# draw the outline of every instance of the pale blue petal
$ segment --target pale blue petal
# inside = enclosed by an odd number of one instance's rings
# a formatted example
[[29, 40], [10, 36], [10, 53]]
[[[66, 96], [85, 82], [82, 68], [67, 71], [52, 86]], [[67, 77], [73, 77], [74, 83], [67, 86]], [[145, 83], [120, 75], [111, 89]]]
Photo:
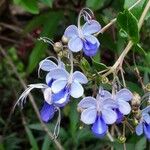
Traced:
[[45, 101], [49, 104], [52, 104], [52, 97], [51, 99], [52, 95], [52, 91], [51, 88], [46, 88], [43, 92]]
[[147, 139], [148, 138], [150, 141], [150, 125], [148, 124], [144, 124], [144, 133]]
[[148, 106], [142, 110], [142, 113], [150, 113], [150, 106]]
[[84, 123], [90, 125], [88, 124], [93, 124], [94, 123], [96, 119], [97, 113], [96, 109], [92, 108], [87, 108], [89, 109], [85, 109], [81, 114], [81, 121], [84, 122]]
[[49, 73], [49, 77], [53, 78], [54, 79], [65, 79], [63, 80], [68, 79], [69, 75], [69, 74], [66, 70], [62, 69], [58, 68], [60, 69], [52, 69]]
[[45, 102], [41, 110], [40, 109], [40, 114], [42, 121], [47, 122], [51, 120], [54, 116], [55, 112], [55, 107], [53, 105], [49, 105], [49, 104]]
[[105, 108], [109, 108], [114, 109], [112, 108], [117, 108], [118, 106], [116, 102], [117, 101], [112, 100], [114, 99], [108, 98], [106, 99], [102, 99], [101, 102], [103, 107]]
[[90, 57], [91, 56], [97, 55], [96, 54], [100, 45], [99, 40], [98, 42], [97, 38], [92, 35], [87, 35], [89, 36], [85, 36], [85, 40], [83, 42], [83, 51], [85, 54], [86, 55]]
[[68, 44], [68, 48], [73, 52], [77, 52], [81, 51], [83, 47], [83, 43], [81, 39], [78, 37], [74, 37], [76, 38], [71, 38], [73, 39], [69, 40]]
[[86, 35], [93, 34], [100, 31], [101, 30], [101, 26], [96, 20], [92, 20], [87, 22], [83, 25], [82, 30], [83, 34]]
[[100, 94], [102, 98], [107, 99], [112, 97], [112, 95], [109, 91], [105, 90], [104, 90], [100, 88], [99, 90], [99, 94]]
[[82, 96], [84, 92], [84, 90], [82, 86], [79, 82], [74, 81], [71, 85], [70, 95], [75, 98], [78, 98]]
[[95, 98], [88, 96], [90, 97], [86, 97], [81, 100], [78, 105], [79, 108], [85, 109], [91, 107], [96, 108], [97, 103]]
[[82, 84], [86, 84], [88, 81], [87, 77], [82, 73], [78, 71], [76, 71], [73, 73], [73, 77], [75, 81], [76, 80], [80, 83]]
[[64, 33], [64, 36], [68, 38], [68, 39], [73, 38], [78, 36], [78, 29], [75, 25], [71, 25], [67, 27]]
[[60, 107], [64, 107], [69, 101], [70, 100], [69, 97], [70, 99], [69, 90], [66, 88], [63, 89], [59, 92], [55, 94], [52, 95], [53, 102], [56, 106]]
[[66, 86], [67, 82], [67, 80], [59, 79], [57, 80], [55, 80], [52, 84], [51, 89], [52, 87], [52, 92], [54, 93], [58, 93], [60, 91]]
[[130, 101], [133, 97], [133, 95], [128, 89], [124, 88], [125, 89], [121, 89], [121, 90], [117, 92], [116, 96], [116, 100], [117, 100], [120, 101], [118, 100]]
[[97, 118], [92, 127], [92, 131], [94, 134], [95, 135], [99, 137], [101, 137], [105, 136], [106, 132], [107, 134], [108, 127], [101, 116], [97, 116]]
[[116, 103], [118, 103], [118, 108], [121, 113], [125, 115], [129, 114], [131, 110], [131, 107], [128, 102], [127, 102], [123, 100], [120, 100]]
[[46, 81], [47, 85], [51, 86], [51, 83], [53, 79], [52, 78], [50, 73], [51, 72], [47, 73], [46, 77]]
[[150, 124], [150, 115], [147, 113], [142, 113], [143, 118], [147, 124]]
[[137, 135], [139, 136], [143, 134], [143, 125], [144, 124], [140, 123], [136, 126], [135, 130]]
[[39, 64], [39, 68], [45, 71], [50, 71], [52, 69], [56, 68], [57, 66], [55, 63], [50, 60], [46, 59], [44, 60], [42, 60]]
[[106, 108], [102, 110], [102, 117], [104, 120], [106, 124], [111, 124], [115, 123], [116, 119], [117, 121], [117, 116], [116, 112], [111, 109], [106, 109]]

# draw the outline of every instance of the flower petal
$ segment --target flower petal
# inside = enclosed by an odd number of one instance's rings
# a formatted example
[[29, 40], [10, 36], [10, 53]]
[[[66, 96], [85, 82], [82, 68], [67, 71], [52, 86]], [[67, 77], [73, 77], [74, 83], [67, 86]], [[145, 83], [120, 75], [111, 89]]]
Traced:
[[106, 109], [106, 108], [102, 110], [102, 117], [106, 124], [112, 124], [117, 120], [117, 116], [116, 112], [111, 109]]
[[59, 79], [57, 80], [55, 80], [52, 84], [51, 88], [52, 88], [53, 93], [57, 93], [63, 89], [66, 85], [67, 84], [67, 80]]
[[92, 35], [87, 35], [89, 36], [85, 36], [85, 40], [83, 42], [83, 52], [86, 53], [84, 54], [88, 56], [92, 56], [96, 55], [97, 52], [100, 45], [99, 40], [98, 42], [97, 38]]
[[104, 90], [100, 88], [99, 91], [99, 95], [100, 93], [101, 97], [105, 99], [113, 97], [112, 96], [112, 95], [109, 91], [105, 90]]
[[47, 72], [46, 78], [46, 82], [48, 86], [52, 86], [51, 85], [53, 81], [52, 77], [51, 76], [50, 71], [48, 74]]
[[64, 36], [68, 38], [68, 39], [73, 38], [78, 36], [78, 29], [75, 25], [71, 25], [67, 27], [64, 33]]
[[101, 116], [98, 116], [92, 127], [92, 132], [97, 136], [103, 137], [106, 133], [108, 129], [108, 127]]
[[54, 79], [67, 79], [69, 75], [69, 74], [66, 70], [58, 68], [54, 69], [52, 69], [49, 73], [49, 77], [53, 78]]
[[101, 30], [101, 26], [96, 20], [92, 20], [87, 22], [83, 25], [82, 30], [83, 34], [86, 35], [93, 34], [100, 31]]
[[45, 100], [48, 104], [52, 104], [52, 97], [51, 99], [52, 95], [52, 91], [51, 88], [46, 88], [43, 93], [44, 94], [44, 98]]
[[150, 140], [150, 125], [146, 123], [145, 125], [144, 123], [144, 133], [146, 137]]
[[135, 130], [137, 135], [139, 136], [143, 134], [143, 125], [144, 124], [140, 123], [136, 126]]
[[106, 99], [100, 99], [103, 106], [103, 108], [108, 108], [113, 109], [118, 107], [117, 103], [115, 102], [117, 101], [112, 100], [114, 99], [108, 98]]
[[120, 100], [129, 101], [133, 98], [133, 95], [128, 89], [124, 88], [125, 89], [121, 89], [121, 90], [117, 92], [116, 96], [116, 100]]
[[73, 52], [80, 52], [78, 51], [82, 50], [83, 46], [83, 42], [82, 41], [79, 37], [75, 37], [75, 38], [70, 39], [68, 43], [68, 48]]
[[124, 115], [118, 110], [120, 109], [115, 109], [116, 115], [117, 113], [117, 118], [116, 123], [121, 123], [123, 121], [124, 117]]
[[93, 124], [95, 122], [97, 114], [97, 112], [95, 108], [87, 108], [89, 109], [85, 109], [81, 114], [81, 121], [84, 122], [84, 123], [90, 125], [88, 124]]
[[70, 95], [69, 94], [69, 90], [67, 89], [62, 89], [61, 91], [57, 93], [52, 95], [53, 102], [56, 106], [60, 107], [64, 107], [69, 101]]
[[88, 81], [85, 75], [79, 71], [75, 71], [73, 74], [73, 78], [78, 81], [78, 82], [82, 84], [86, 84]]
[[147, 113], [142, 113], [143, 118], [147, 124], [150, 124], [150, 115]]
[[52, 69], [56, 68], [57, 66], [53, 61], [46, 59], [44, 60], [42, 60], [39, 64], [39, 68], [45, 71], [50, 71]]
[[85, 109], [91, 107], [96, 108], [97, 102], [96, 104], [96, 99], [92, 97], [88, 96], [90, 97], [86, 97], [81, 100], [78, 105], [79, 108]]
[[148, 106], [142, 110], [142, 113], [150, 113], [150, 106]]
[[84, 92], [84, 90], [82, 86], [79, 82], [73, 81], [73, 83], [71, 85], [70, 95], [75, 98], [78, 98], [82, 96]]
[[44, 105], [43, 104], [41, 111], [40, 109], [40, 113], [41, 119], [45, 122], [47, 122], [53, 118], [55, 113], [55, 107], [53, 105], [49, 105], [49, 104], [45, 102]]
[[131, 110], [131, 107], [128, 102], [127, 102], [123, 100], [120, 100], [116, 103], [118, 103], [118, 108], [121, 113], [125, 115], [129, 114]]

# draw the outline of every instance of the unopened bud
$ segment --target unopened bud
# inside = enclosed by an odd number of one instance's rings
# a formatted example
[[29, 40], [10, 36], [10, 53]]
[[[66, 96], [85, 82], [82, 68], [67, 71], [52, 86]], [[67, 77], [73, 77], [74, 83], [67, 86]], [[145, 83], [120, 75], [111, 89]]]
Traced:
[[119, 142], [121, 143], [125, 143], [126, 139], [126, 137], [122, 135], [118, 137]]
[[104, 84], [108, 83], [109, 80], [108, 79], [106, 76], [103, 76], [101, 80], [102, 83]]
[[145, 87], [145, 88], [149, 93], [150, 91], [150, 83], [148, 83]]
[[136, 118], [134, 118], [133, 123], [134, 126], [137, 126], [139, 122], [138, 121]]
[[131, 102], [131, 104], [133, 107], [137, 107], [138, 108], [139, 107], [141, 102], [141, 98], [139, 94], [137, 93], [133, 93], [133, 98]]
[[53, 45], [55, 52], [59, 53], [57, 52], [60, 52], [62, 50], [63, 46], [61, 42], [58, 42], [54, 43], [54, 47]]
[[68, 42], [68, 38], [64, 36], [62, 36], [62, 42], [65, 44], [69, 43]]

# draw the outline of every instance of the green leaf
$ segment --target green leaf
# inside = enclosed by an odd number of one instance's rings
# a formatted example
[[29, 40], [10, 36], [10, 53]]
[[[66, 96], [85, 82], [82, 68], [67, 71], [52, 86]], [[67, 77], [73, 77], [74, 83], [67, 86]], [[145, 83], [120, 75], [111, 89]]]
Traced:
[[143, 137], [135, 144], [135, 150], [145, 150], [146, 148], [146, 139], [147, 138]]
[[14, 0], [14, 3], [18, 5], [19, 5], [24, 8], [24, 10], [33, 14], [38, 14], [39, 12], [38, 3], [37, 5], [37, 0]]
[[47, 6], [52, 7], [54, 0], [39, 0], [42, 2], [47, 5]]
[[[48, 46], [48, 45], [44, 43], [41, 41], [36, 41], [35, 47], [33, 49], [31, 54], [30, 55], [29, 60], [29, 64], [27, 70], [28, 73], [31, 73], [35, 68], [41, 59], [45, 56], [46, 50]], [[43, 31], [40, 36], [42, 37], [43, 36], [50, 38], [52, 38], [55, 33], [57, 29], [58, 24], [60, 20], [62, 17], [62, 13], [60, 12], [52, 12], [48, 17], [46, 21], [45, 19]], [[52, 19], [49, 19], [50, 18]]]
[[93, 10], [97, 10], [101, 8], [104, 4], [106, 1], [107, 0], [86, 0], [86, 6], [92, 9]]
[[135, 44], [137, 45], [134, 45], [133, 49], [135, 50], [133, 51], [139, 52], [141, 54], [146, 56], [147, 55], [146, 51], [142, 48], [140, 44]]
[[27, 125], [25, 125], [25, 129], [28, 136], [28, 138], [33, 150], [38, 150], [38, 145], [35, 138], [34, 137], [31, 130], [29, 129]]
[[137, 20], [130, 11], [126, 10], [122, 13], [123, 12], [119, 13], [119, 15], [117, 17], [117, 22], [121, 28], [123, 30], [127, 33], [130, 39], [135, 43], [137, 43], [139, 41], [139, 37], [138, 24]]
[[43, 144], [42, 145], [42, 149], [40, 150], [49, 150], [51, 142], [47, 134], [44, 138]]

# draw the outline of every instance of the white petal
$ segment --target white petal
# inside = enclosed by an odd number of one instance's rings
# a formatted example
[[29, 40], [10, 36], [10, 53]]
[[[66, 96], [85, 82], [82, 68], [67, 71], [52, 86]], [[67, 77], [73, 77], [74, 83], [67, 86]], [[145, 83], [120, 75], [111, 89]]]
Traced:
[[86, 124], [93, 124], [94, 123], [96, 119], [97, 113], [96, 109], [92, 108], [87, 108], [89, 109], [85, 109], [81, 114], [81, 121], [85, 123]]
[[68, 38], [68, 39], [73, 38], [78, 36], [78, 29], [75, 25], [71, 25], [67, 27], [64, 33], [64, 36]]
[[78, 98], [82, 96], [84, 91], [84, 90], [80, 83], [75, 81], [73, 81], [72, 85], [71, 83], [71, 88], [70, 95], [75, 98]]
[[127, 102], [123, 100], [120, 100], [116, 103], [118, 103], [119, 109], [120, 112], [125, 115], [129, 114], [131, 110], [131, 107], [128, 102]]
[[88, 96], [90, 97], [86, 97], [81, 100], [78, 105], [79, 108], [85, 109], [91, 107], [96, 108], [97, 102], [96, 104], [96, 99], [92, 97]]
[[129, 101], [133, 98], [133, 95], [128, 89], [124, 88], [125, 89], [121, 89], [121, 90], [117, 92], [116, 96], [116, 100], [120, 100]]
[[67, 79], [69, 75], [69, 74], [66, 70], [62, 69], [58, 68], [60, 69], [53, 69], [49, 72], [49, 76], [54, 79], [61, 79], [59, 78], [63, 79]]
[[111, 109], [103, 109], [102, 112], [102, 116], [106, 124], [111, 124], [115, 123], [115, 122], [117, 119], [117, 114]]
[[59, 80], [55, 80], [52, 84], [51, 88], [52, 88], [53, 93], [57, 93], [65, 87], [67, 83], [67, 80], [57, 79]]
[[86, 35], [93, 34], [100, 31], [101, 30], [101, 26], [96, 20], [92, 20], [88, 22], [87, 22], [83, 25], [82, 30], [83, 34]]
[[57, 66], [53, 61], [46, 59], [44, 60], [42, 60], [39, 64], [39, 69], [41, 69], [45, 71], [50, 71], [52, 69], [56, 68]]
[[73, 39], [69, 40], [68, 44], [68, 48], [73, 52], [80, 52], [78, 51], [82, 50], [83, 46], [83, 43], [79, 37], [75, 37], [77, 38], [71, 38]]
[[86, 84], [88, 81], [85, 75], [82, 73], [78, 71], [75, 71], [73, 74], [73, 78], [82, 84]]
[[51, 88], [46, 88], [43, 93], [44, 94], [44, 98], [45, 100], [48, 104], [52, 104], [52, 98], [51, 100], [52, 92]]

